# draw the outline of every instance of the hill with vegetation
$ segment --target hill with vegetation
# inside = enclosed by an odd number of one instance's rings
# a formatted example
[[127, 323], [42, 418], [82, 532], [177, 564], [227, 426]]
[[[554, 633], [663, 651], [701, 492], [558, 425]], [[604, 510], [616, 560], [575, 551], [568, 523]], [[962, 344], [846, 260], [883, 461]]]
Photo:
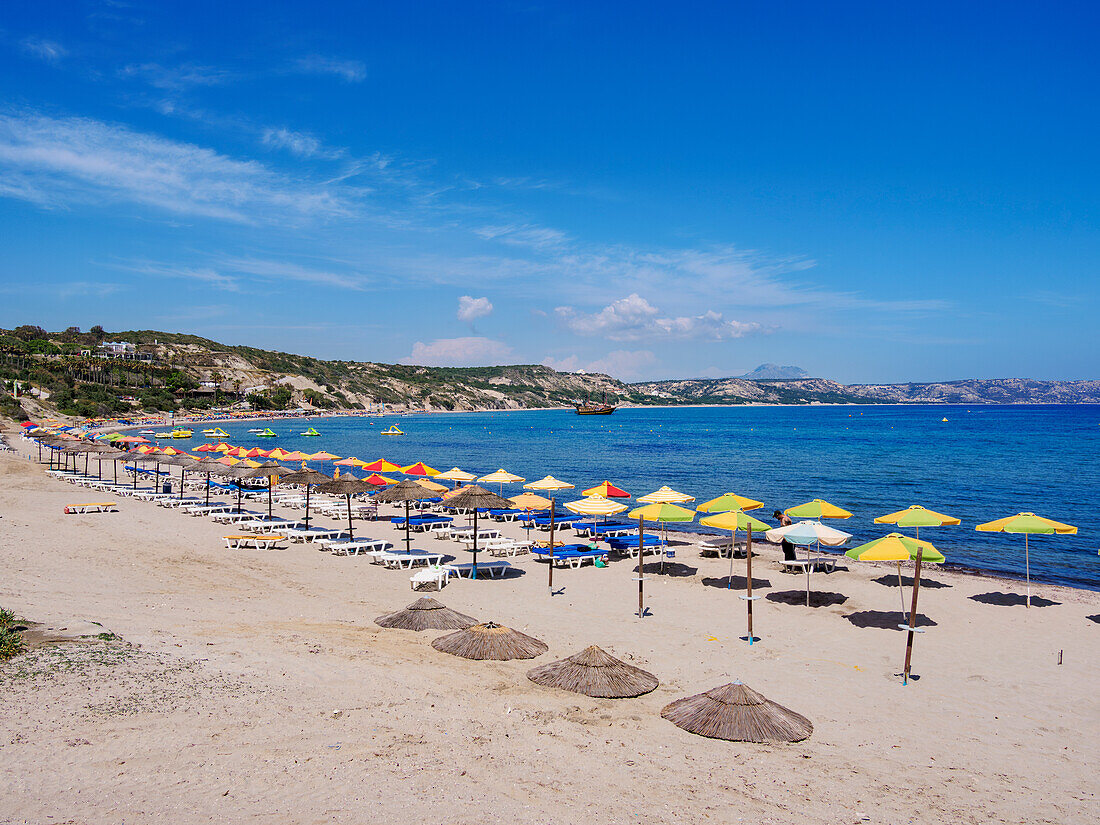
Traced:
[[[877, 403], [1100, 403], [1100, 381], [1059, 382], [1003, 379], [888, 385], [845, 385], [819, 378], [760, 378], [686, 379], [628, 384], [603, 374], [560, 372], [540, 364], [481, 367], [433, 367], [364, 361], [328, 360], [253, 347], [229, 345], [194, 335], [148, 330], [124, 330], [109, 333], [97, 325], [85, 333], [75, 327], [56, 333], [26, 324], [11, 330], [0, 329], [0, 415], [11, 417], [54, 412], [80, 417], [119, 416], [138, 411], [159, 412], [247, 406], [254, 409], [326, 409], [453, 410], [506, 409], [567, 406], [580, 399], [607, 400], [626, 405]], [[128, 342], [126, 357], [102, 357], [107, 342]]]

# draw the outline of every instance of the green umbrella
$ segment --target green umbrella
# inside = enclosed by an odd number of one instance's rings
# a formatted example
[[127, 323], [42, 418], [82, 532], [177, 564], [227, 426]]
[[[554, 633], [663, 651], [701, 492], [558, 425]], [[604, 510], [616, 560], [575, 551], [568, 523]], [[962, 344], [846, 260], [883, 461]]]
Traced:
[[978, 525], [975, 530], [983, 532], [1000, 532], [1020, 534], [1025, 534], [1025, 558], [1027, 581], [1027, 607], [1030, 608], [1030, 572], [1028, 535], [1033, 534], [1068, 534], [1072, 535], [1077, 533], [1077, 527], [1048, 519], [1030, 512], [1026, 512]]
[[[918, 597], [921, 565], [923, 561], [942, 563], [946, 559], [937, 549], [928, 542], [908, 537], [898, 533], [893, 533], [851, 549], [845, 553], [846, 556], [859, 561], [897, 561], [899, 573], [899, 588], [901, 587], [900, 562], [908, 557], [915, 560], [913, 591], [909, 622], [898, 626], [907, 631], [906, 653], [902, 676], [904, 685], [908, 683], [914, 634], [916, 630], [917, 602]], [[904, 615], [904, 597], [902, 604]]]

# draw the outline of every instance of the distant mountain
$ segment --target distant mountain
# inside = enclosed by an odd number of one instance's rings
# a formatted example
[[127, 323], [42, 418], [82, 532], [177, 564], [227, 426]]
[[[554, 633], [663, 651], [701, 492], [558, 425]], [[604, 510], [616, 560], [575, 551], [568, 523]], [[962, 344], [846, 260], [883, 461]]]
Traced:
[[746, 380], [773, 380], [804, 379], [813, 377], [807, 371], [798, 366], [788, 365], [781, 366], [773, 363], [766, 363], [745, 374], [735, 377]]

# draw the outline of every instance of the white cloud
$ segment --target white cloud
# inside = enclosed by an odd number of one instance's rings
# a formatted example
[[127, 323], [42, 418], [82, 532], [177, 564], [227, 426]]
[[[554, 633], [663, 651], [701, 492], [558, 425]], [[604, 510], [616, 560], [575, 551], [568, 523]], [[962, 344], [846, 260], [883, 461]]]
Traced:
[[493, 310], [493, 306], [487, 297], [480, 297], [476, 298], [464, 295], [459, 298], [457, 317], [460, 320], [469, 322], [481, 317], [489, 315]]
[[338, 159], [346, 154], [345, 150], [326, 147], [321, 140], [307, 133], [290, 130], [283, 128], [268, 128], [263, 131], [261, 138], [263, 144], [268, 147], [287, 151], [297, 156], [307, 158]]
[[568, 241], [568, 236], [561, 231], [551, 228], [528, 224], [509, 224], [505, 225], [487, 225], [473, 229], [474, 234], [486, 240], [492, 240], [511, 245], [531, 248], [537, 250], [546, 250], [560, 247]]
[[132, 130], [124, 126], [83, 118], [58, 118], [31, 113], [0, 113], [0, 194], [29, 200], [47, 207], [60, 207], [79, 202], [99, 205], [112, 200], [143, 204], [172, 212], [246, 223], [287, 222], [298, 218], [347, 215], [353, 210], [345, 191], [284, 177], [255, 161], [237, 160], [202, 147]]
[[290, 262], [248, 258], [229, 258], [220, 263], [228, 271], [250, 275], [266, 279], [295, 281], [349, 289], [363, 289], [368, 279], [357, 273], [346, 273], [315, 269]]
[[598, 359], [585, 361], [574, 354], [563, 359], [545, 358], [543, 364], [562, 372], [573, 372], [584, 371], [590, 373], [604, 373], [623, 380], [630, 380], [644, 377], [646, 369], [656, 364], [657, 360], [653, 352], [646, 350], [631, 351], [625, 350], [615, 350]]
[[56, 63], [66, 56], [68, 52], [62, 45], [54, 41], [42, 38], [28, 37], [22, 41], [22, 48], [26, 53], [43, 60]]
[[484, 366], [502, 364], [512, 353], [512, 348], [500, 341], [483, 337], [462, 337], [447, 339], [437, 339], [429, 343], [415, 342], [411, 355], [400, 360], [402, 364], [433, 366]]
[[710, 310], [696, 316], [661, 317], [659, 310], [635, 292], [626, 297], [612, 302], [597, 313], [587, 314], [577, 312], [573, 307], [565, 306], [557, 307], [555, 312], [568, 329], [580, 335], [601, 337], [617, 341], [629, 341], [658, 336], [679, 339], [706, 339], [715, 341], [741, 337], [761, 329], [759, 323], [725, 320], [721, 313]]
[[109, 264], [111, 268], [157, 278], [170, 278], [196, 281], [215, 288], [236, 292], [241, 291], [238, 279], [209, 267], [192, 267], [148, 261], [131, 261], [123, 263]]
[[356, 60], [348, 60], [315, 55], [298, 59], [295, 63], [295, 67], [299, 72], [311, 74], [325, 74], [334, 75], [343, 79], [348, 82], [362, 82], [366, 77], [366, 67], [363, 62]]
[[138, 79], [156, 88], [169, 91], [183, 91], [194, 87], [219, 85], [229, 80], [234, 76], [229, 71], [210, 66], [195, 64], [184, 64], [168, 67], [155, 63], [129, 64], [118, 72], [122, 77]]
[[135, 260], [105, 264], [109, 268], [155, 277], [178, 278], [200, 281], [214, 287], [231, 291], [241, 291], [243, 282], [260, 282], [283, 281], [307, 283], [344, 289], [361, 290], [367, 285], [367, 278], [357, 273], [339, 272], [308, 267], [285, 261], [276, 261], [254, 258], [218, 258], [201, 265], [184, 265], [144, 260]]

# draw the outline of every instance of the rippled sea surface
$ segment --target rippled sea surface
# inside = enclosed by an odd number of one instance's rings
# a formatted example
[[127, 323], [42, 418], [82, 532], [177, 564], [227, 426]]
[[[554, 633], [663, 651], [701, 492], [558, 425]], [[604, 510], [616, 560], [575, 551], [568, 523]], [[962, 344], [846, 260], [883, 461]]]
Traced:
[[[482, 475], [501, 467], [532, 480], [550, 474], [576, 485], [576, 492], [608, 479], [637, 497], [666, 484], [703, 501], [730, 490], [766, 502], [759, 515], [821, 497], [854, 513], [853, 519], [833, 524], [856, 536], [852, 543], [885, 534], [892, 528], [872, 524], [873, 518], [916, 503], [961, 518], [961, 527], [926, 528], [921, 535], [935, 544], [953, 563], [1022, 577], [1024, 569], [1024, 536], [976, 533], [975, 524], [1027, 510], [1079, 526], [1077, 536], [1032, 536], [1031, 576], [1048, 581], [1100, 590], [1100, 531], [1100, 406], [934, 406], [672, 408], [621, 409], [609, 416], [579, 416], [570, 410], [341, 418], [271, 423], [279, 438], [257, 438], [246, 431], [257, 424], [223, 425], [233, 444], [358, 456], [368, 461], [381, 457], [403, 466], [420, 460], [442, 471], [454, 466]], [[381, 436], [380, 431], [396, 422], [405, 436]], [[311, 424], [323, 434], [318, 439], [298, 435]], [[519, 484], [504, 487], [505, 496], [522, 492]], [[314, 465], [331, 474], [332, 464]], [[568, 490], [558, 500], [571, 500]]]

